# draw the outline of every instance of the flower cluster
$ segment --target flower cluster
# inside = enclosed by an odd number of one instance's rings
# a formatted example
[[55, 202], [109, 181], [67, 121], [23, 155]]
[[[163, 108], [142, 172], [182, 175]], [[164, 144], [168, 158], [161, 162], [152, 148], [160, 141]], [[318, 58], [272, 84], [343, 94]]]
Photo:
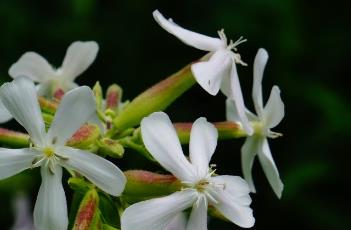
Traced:
[[[207, 229], [207, 218], [208, 214], [231, 222], [243, 228], [251, 228], [255, 222], [252, 210], [250, 192], [256, 192], [252, 177], [252, 167], [256, 154], [275, 194], [280, 198], [283, 186], [266, 138], [275, 138], [282, 135], [270, 130], [278, 125], [284, 116], [284, 107], [278, 86], [273, 87], [267, 103], [263, 106], [262, 87], [262, 77], [269, 56], [263, 48], [259, 49], [253, 64], [253, 83], [252, 96], [256, 114], [249, 111], [245, 106], [236, 65], [245, 65], [236, 47], [247, 40], [240, 38], [235, 42], [228, 40], [222, 29], [218, 33], [218, 38], [206, 36], [182, 28], [156, 10], [153, 14], [155, 20], [161, 27], [189, 46], [208, 52], [204, 57], [144, 92], [130, 102], [122, 102], [122, 89], [116, 84], [109, 87], [105, 96], [98, 82], [92, 89], [87, 86], [79, 86], [73, 81], [90, 66], [96, 57], [98, 50], [97, 42], [74, 42], [69, 47], [61, 67], [55, 69], [41, 56], [33, 52], [27, 52], [8, 70], [13, 81], [2, 85], [0, 89], [0, 122], [4, 123], [13, 118], [26, 130], [27, 134], [0, 128], [0, 143], [14, 148], [0, 148], [0, 179], [8, 178], [25, 170], [40, 167], [42, 181], [34, 209], [34, 226], [40, 230], [66, 230], [70, 225], [74, 229], [109, 229], [136, 230]], [[193, 123], [172, 123], [167, 114], [161, 111], [197, 82], [208, 94], [217, 95], [220, 90], [227, 98], [226, 103], [227, 121], [211, 123], [201, 116]], [[210, 162], [216, 148], [218, 139], [247, 137], [241, 151], [243, 177], [217, 174], [218, 170]], [[131, 149], [162, 167], [172, 175], [160, 174], [138, 170], [120, 171], [114, 159], [110, 161], [104, 158], [121, 158]], [[63, 168], [66, 168], [70, 176], [68, 183], [79, 199], [72, 205], [74, 221], [69, 223], [65, 193], [62, 183]], [[189, 144], [189, 155], [183, 153], [182, 144]], [[116, 222], [116, 215], [121, 218]]]

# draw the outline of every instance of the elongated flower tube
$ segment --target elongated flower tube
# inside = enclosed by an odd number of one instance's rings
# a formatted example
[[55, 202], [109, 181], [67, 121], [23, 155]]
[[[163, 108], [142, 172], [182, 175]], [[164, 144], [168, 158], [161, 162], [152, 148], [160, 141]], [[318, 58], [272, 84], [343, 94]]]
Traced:
[[79, 86], [73, 81], [90, 66], [95, 59], [99, 48], [97, 43], [93, 41], [86, 42], [76, 41], [71, 44], [68, 48], [61, 67], [55, 69], [40, 55], [34, 52], [27, 52], [21, 56], [19, 60], [10, 67], [9, 74], [13, 79], [20, 76], [25, 76], [29, 78], [33, 81], [39, 83], [37, 87], [39, 95], [47, 95], [51, 96], [58, 88], [65, 92]]
[[19, 77], [14, 79], [12, 83], [5, 83], [0, 89], [1, 100], [11, 114], [26, 130], [29, 134], [33, 146], [29, 148], [17, 149], [0, 148], [0, 179], [4, 179], [16, 174], [26, 169], [40, 167], [41, 171], [42, 180], [34, 210], [34, 223], [37, 230], [62, 230], [67, 229], [68, 221], [66, 199], [61, 180], [62, 176], [62, 167], [78, 172], [89, 180], [98, 187], [105, 192], [115, 196], [119, 195], [123, 191], [126, 182], [124, 174], [112, 163], [94, 154], [81, 150], [65, 146], [66, 141], [72, 136], [74, 132], [86, 122], [92, 115], [95, 111], [95, 102], [91, 89], [85, 86], [69, 91], [62, 99], [49, 130], [45, 132], [44, 122], [41, 114], [34, 83], [27, 78], [23, 77]]
[[[247, 115], [253, 124], [254, 130], [254, 135], [247, 137], [245, 142], [241, 150], [242, 156], [242, 168], [245, 179], [248, 183], [252, 192], [256, 192], [254, 185], [251, 172], [254, 159], [256, 155], [257, 155], [266, 176], [276, 195], [280, 198], [282, 193], [283, 187], [280, 177], [269, 147], [267, 138], [275, 138], [281, 136], [281, 133], [272, 132], [271, 129], [278, 125], [284, 116], [284, 105], [280, 97], [280, 91], [277, 86], [273, 86], [270, 96], [265, 106], [263, 106], [262, 91], [262, 81], [264, 69], [268, 59], [268, 54], [265, 49], [260, 48], [255, 58], [253, 75], [254, 76], [252, 96], [257, 116], [256, 115], [247, 110]], [[226, 104], [227, 108], [227, 120], [238, 122], [238, 114], [232, 101], [227, 100]]]
[[251, 202], [248, 185], [242, 178], [234, 176], [214, 176], [214, 171], [208, 166], [217, 144], [217, 131], [213, 125], [207, 122], [205, 118], [200, 118], [195, 121], [191, 130], [190, 149], [190, 162], [184, 155], [175, 129], [167, 115], [162, 112], [156, 112], [147, 117], [142, 120], [141, 125], [142, 138], [147, 149], [159, 163], [181, 181], [183, 185], [183, 189], [170, 195], [141, 202], [132, 205], [125, 210], [121, 218], [121, 226], [122, 230], [159, 230], [164, 229], [183, 211], [189, 208], [193, 208], [187, 223], [186, 229], [190, 230], [202, 230], [207, 229], [207, 215], [208, 205], [212, 205], [218, 210], [228, 219], [234, 223], [242, 227], [252, 227], [254, 223], [254, 218], [252, 214], [252, 210], [249, 206]]
[[236, 109], [239, 113], [239, 117], [245, 131], [250, 135], [252, 134], [253, 130], [249, 123], [245, 113], [245, 109], [242, 92], [236, 68], [236, 63], [246, 65], [241, 59], [240, 55], [233, 51], [237, 51], [237, 46], [246, 40], [241, 38], [234, 43], [231, 39], [229, 45], [224, 30], [218, 31], [219, 38], [211, 37], [187, 30], [174, 23], [172, 19], [167, 20], [158, 10], [154, 10], [153, 15], [157, 23], [164, 29], [175, 36], [183, 42], [188, 45], [201, 50], [209, 52], [208, 56], [208, 60], [195, 63], [191, 67], [192, 72], [196, 80], [203, 89], [212, 95], [216, 95], [221, 90], [226, 96], [234, 101]]

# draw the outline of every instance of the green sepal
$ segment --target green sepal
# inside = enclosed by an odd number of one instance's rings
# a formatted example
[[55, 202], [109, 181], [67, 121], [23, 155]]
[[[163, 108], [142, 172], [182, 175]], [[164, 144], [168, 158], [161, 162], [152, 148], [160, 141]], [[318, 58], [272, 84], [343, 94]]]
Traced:
[[161, 111], [168, 107], [169, 105], [185, 92], [193, 86], [196, 82], [192, 74], [191, 69], [191, 65], [188, 65], [178, 72], [148, 89], [138, 96], [126, 106], [114, 120], [113, 122], [117, 131], [120, 131], [132, 127], [137, 126], [140, 122], [142, 118], [152, 113], [152, 112]]
[[115, 140], [108, 138], [103, 138], [97, 141], [98, 148], [99, 146], [98, 152], [100, 155], [105, 156], [107, 155], [108, 156], [115, 158], [122, 158], [124, 153], [124, 147], [116, 140]]
[[98, 110], [102, 110], [103, 101], [102, 90], [101, 86], [99, 82], [100, 81], [97, 81], [94, 86], [93, 89], [92, 88], [95, 97], [96, 105]]

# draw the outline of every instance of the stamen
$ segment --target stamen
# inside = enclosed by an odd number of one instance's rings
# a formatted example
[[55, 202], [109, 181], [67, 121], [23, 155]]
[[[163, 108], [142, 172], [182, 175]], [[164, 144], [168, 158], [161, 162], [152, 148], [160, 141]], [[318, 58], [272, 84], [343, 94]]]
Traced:
[[281, 137], [284, 135], [281, 133], [269, 131], [268, 135], [266, 135], [270, 138], [274, 139], [280, 137]]

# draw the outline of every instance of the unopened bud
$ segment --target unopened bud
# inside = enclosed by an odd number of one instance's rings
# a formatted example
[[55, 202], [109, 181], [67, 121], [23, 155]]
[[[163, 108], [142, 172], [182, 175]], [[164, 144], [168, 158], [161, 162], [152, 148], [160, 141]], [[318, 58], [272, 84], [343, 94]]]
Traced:
[[99, 154], [103, 155], [107, 155], [114, 158], [119, 158], [123, 157], [124, 151], [124, 147], [116, 140], [111, 139], [107, 138], [102, 138], [102, 139], [98, 141], [99, 150]]
[[66, 144], [69, 146], [81, 149], [90, 149], [92, 144], [94, 144], [99, 137], [100, 135], [100, 130], [98, 126], [94, 124], [85, 124], [73, 134], [73, 136], [68, 140]]
[[57, 103], [53, 101], [48, 100], [43, 97], [38, 97], [39, 104], [42, 112], [45, 113], [49, 114], [54, 115], [58, 107], [58, 103]]
[[58, 101], [62, 101], [61, 100], [65, 93], [63, 89], [62, 88], [58, 88], [54, 91], [53, 96], [53, 98]]
[[30, 142], [30, 138], [28, 134], [26, 134], [19, 132], [14, 131], [2, 128], [0, 128], [0, 142], [2, 146], [7, 146], [20, 148], [23, 147], [28, 147]]
[[122, 92], [123, 94], [122, 88], [116, 84], [114, 84], [109, 86], [107, 91], [106, 94], [105, 101], [106, 99], [106, 109], [110, 109], [114, 111], [116, 114], [118, 111], [118, 107], [120, 103], [122, 96]]
[[95, 97], [96, 103], [98, 109], [102, 109], [103, 98], [102, 95], [102, 89], [100, 84], [98, 80], [93, 87], [93, 92]]

